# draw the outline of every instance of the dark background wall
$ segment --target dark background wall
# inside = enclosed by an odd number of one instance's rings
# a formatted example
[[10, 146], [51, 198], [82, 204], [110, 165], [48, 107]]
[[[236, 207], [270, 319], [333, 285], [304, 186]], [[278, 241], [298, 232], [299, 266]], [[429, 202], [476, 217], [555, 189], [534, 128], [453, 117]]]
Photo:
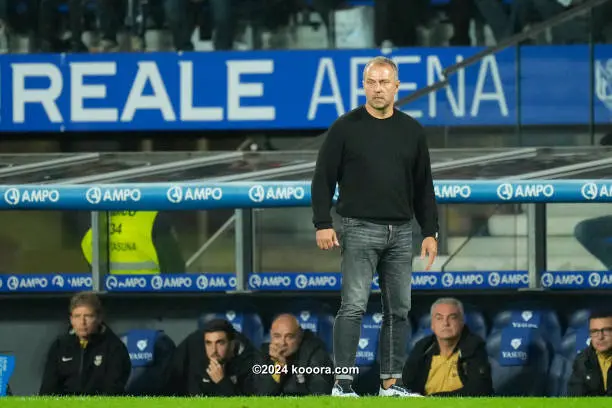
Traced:
[[[111, 328], [118, 333], [135, 328], [162, 328], [177, 344], [197, 327], [197, 319], [203, 312], [221, 310], [237, 310], [252, 306], [262, 317], [265, 331], [269, 328], [271, 317], [275, 314], [291, 308], [298, 299], [324, 305], [334, 314], [339, 304], [339, 298], [336, 293], [320, 294], [290, 294], [207, 295], [102, 295]], [[69, 329], [68, 306], [70, 295], [54, 296], [29, 296], [11, 295], [1, 297], [0, 320], [0, 352], [10, 353], [16, 356], [16, 369], [11, 381], [11, 386], [16, 396], [37, 394], [48, 348], [55, 337]], [[536, 305], [556, 309], [563, 325], [566, 317], [572, 311], [583, 307], [608, 305], [612, 306], [612, 298], [606, 292], [567, 292], [563, 293], [517, 292], [495, 292], [495, 296], [488, 292], [414, 292], [413, 297], [413, 311], [411, 315], [413, 322], [423, 313], [427, 313], [432, 302], [440, 296], [455, 296], [466, 304], [482, 311], [487, 318], [490, 328], [490, 320], [495, 313], [514, 304]], [[380, 310], [379, 295], [373, 293], [369, 307], [373, 311]]]

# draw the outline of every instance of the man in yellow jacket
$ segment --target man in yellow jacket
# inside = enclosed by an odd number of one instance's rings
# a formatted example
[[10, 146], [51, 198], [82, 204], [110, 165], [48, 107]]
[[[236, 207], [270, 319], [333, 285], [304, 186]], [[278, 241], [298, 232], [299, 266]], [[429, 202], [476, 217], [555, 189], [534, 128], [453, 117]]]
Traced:
[[[185, 273], [185, 265], [178, 242], [173, 231], [169, 216], [155, 211], [115, 211], [109, 213], [109, 234], [108, 238], [109, 254], [109, 268], [111, 274], [134, 274]], [[89, 227], [81, 243], [84, 256], [90, 265], [92, 264], [92, 231]]]

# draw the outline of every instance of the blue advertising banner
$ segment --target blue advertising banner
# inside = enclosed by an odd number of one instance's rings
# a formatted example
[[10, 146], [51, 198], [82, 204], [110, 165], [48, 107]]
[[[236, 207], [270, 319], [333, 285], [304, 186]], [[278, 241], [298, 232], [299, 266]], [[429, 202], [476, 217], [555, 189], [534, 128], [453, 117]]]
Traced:
[[[376, 49], [359, 50], [324, 50], [182, 53], [146, 53], [51, 55], [4, 55], [0, 62], [0, 131], [89, 131], [223, 129], [325, 129], [340, 115], [364, 103], [365, 95], [361, 81], [363, 68], [369, 59], [382, 53]], [[504, 50], [452, 75], [448, 87], [426, 96], [401, 108], [428, 126], [587, 124], [591, 119], [590, 107], [593, 102], [595, 123], [612, 123], [612, 45], [595, 45], [593, 59], [588, 45], [571, 46], [528, 46]], [[440, 80], [442, 70], [480, 51], [477, 47], [396, 49], [389, 55], [399, 66], [399, 99]]]
[[[234, 291], [237, 287], [237, 276], [232, 273], [202, 273], [196, 274], [128, 275], [113, 275], [104, 277], [103, 290], [111, 292], [138, 292], [161, 293], [198, 292], [217, 292]], [[412, 289], [417, 290], [513, 290], [526, 288], [530, 285], [528, 271], [506, 271], [464, 271], [434, 272], [414, 271], [412, 278]], [[340, 291], [343, 277], [337, 272], [317, 273], [309, 272], [300, 273], [270, 272], [268, 273], [253, 273], [248, 276], [247, 289], [253, 291]], [[0, 293], [16, 293], [75, 292], [93, 289], [91, 274], [51, 274], [25, 275], [0, 275]], [[612, 271], [548, 271], [541, 275], [541, 284], [544, 289], [559, 290], [612, 289]], [[378, 275], [374, 275], [371, 290], [380, 290]]]
[[[528, 287], [529, 281], [527, 271], [496, 271], [486, 272], [482, 271], [466, 272], [414, 272], [412, 278], [412, 289], [419, 290], [464, 289], [516, 289]], [[340, 291], [342, 283], [342, 277], [340, 273], [258, 273], [249, 275], [248, 286], [250, 290], [270, 291]], [[374, 275], [371, 290], [380, 290], [378, 275]]]
[[[106, 210], [194, 210], [232, 208], [255, 208], [306, 207], [311, 205], [311, 190], [309, 182], [264, 182], [192, 183], [176, 184], [164, 183], [142, 184], [112, 184], [95, 186], [85, 185], [10, 185], [0, 186], [0, 210]], [[612, 202], [612, 180], [535, 180], [523, 181], [445, 180], [433, 182], [437, 202], [441, 204], [452, 203], [569, 203]]]

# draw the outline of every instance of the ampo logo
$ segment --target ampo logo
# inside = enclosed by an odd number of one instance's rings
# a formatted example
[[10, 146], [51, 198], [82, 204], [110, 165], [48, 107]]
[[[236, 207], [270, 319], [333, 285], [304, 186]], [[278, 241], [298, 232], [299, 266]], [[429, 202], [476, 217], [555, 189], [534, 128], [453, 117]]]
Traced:
[[208, 287], [208, 278], [204, 275], [200, 275], [196, 280], [196, 285], [198, 289], [202, 290], [206, 290]]
[[489, 286], [493, 287], [497, 287], [501, 282], [501, 277], [499, 273], [497, 272], [490, 272], [488, 276], [488, 282]]
[[89, 203], [93, 204], [97, 204], [101, 202], [102, 196], [102, 192], [100, 188], [96, 187], [92, 187], [86, 191], [86, 199]]
[[259, 203], [263, 202], [265, 195], [265, 190], [263, 186], [259, 185], [255, 185], [250, 188], [248, 194], [250, 199], [254, 202]]
[[600, 274], [596, 272], [591, 272], [593, 273], [589, 274], [588, 281], [590, 286], [593, 287], [598, 287], [601, 283], [601, 278]]
[[254, 274], [249, 277], [249, 285], [254, 288], [260, 288], [262, 283], [262, 280], [260, 276], [256, 274]]
[[550, 288], [553, 284], [554, 282], [554, 278], [552, 274], [548, 272], [546, 273], [544, 273], [541, 278], [541, 282], [542, 286], [546, 288]]
[[172, 203], [177, 204], [181, 202], [183, 197], [183, 191], [181, 187], [179, 186], [172, 186], [167, 190], [167, 194], [166, 195], [168, 200]]
[[497, 194], [500, 199], [504, 200], [508, 200], [512, 199], [513, 195], [513, 187], [512, 185], [508, 183], [504, 183], [504, 184], [499, 185], [497, 189]]
[[10, 188], [5, 192], [4, 197], [5, 201], [10, 205], [15, 205], [19, 204], [20, 198], [20, 191], [16, 188]]
[[7, 285], [8, 289], [13, 291], [18, 289], [19, 284], [19, 280], [18, 278], [14, 276], [10, 276], [7, 280]]
[[63, 288], [65, 284], [65, 281], [63, 277], [59, 275], [55, 275], [52, 279], [51, 283], [53, 284], [51, 285], [61, 288]]
[[106, 283], [108, 288], [113, 289], [114, 289], [118, 287], [118, 279], [114, 276], [109, 276], [107, 279]]
[[158, 290], [162, 289], [163, 285], [163, 279], [161, 276], [157, 275], [156, 275], [152, 277], [151, 281], [151, 285], [154, 290]]
[[297, 288], [302, 289], [306, 288], [308, 285], [308, 280], [306, 276], [302, 274], [298, 274], [300, 275], [297, 275], [295, 280], [295, 284]]
[[448, 287], [454, 286], [453, 285], [454, 281], [453, 276], [451, 273], [445, 273], [442, 277], [442, 282], [443, 286]]
[[581, 193], [584, 198], [588, 200], [593, 200], [597, 198], [598, 194], [598, 188], [596, 184], [591, 182], [584, 184], [581, 189]]

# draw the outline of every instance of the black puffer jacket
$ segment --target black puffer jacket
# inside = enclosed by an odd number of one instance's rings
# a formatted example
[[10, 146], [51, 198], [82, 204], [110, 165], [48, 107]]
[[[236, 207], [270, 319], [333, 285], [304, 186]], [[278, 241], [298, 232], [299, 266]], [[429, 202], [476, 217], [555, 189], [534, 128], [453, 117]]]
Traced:
[[[304, 330], [301, 344], [297, 352], [288, 359], [286, 373], [282, 373], [280, 380], [277, 384], [268, 373], [266, 384], [269, 388], [265, 391], [267, 395], [299, 396], [314, 395], [327, 395], [331, 394], [334, 382], [333, 368], [334, 366], [330, 356], [326, 349], [324, 342], [310, 330]], [[269, 344], [264, 344], [262, 348], [267, 357], [267, 364], [271, 365], [274, 364], [268, 354]], [[313, 371], [311, 374], [302, 374], [297, 372], [297, 369], [304, 369], [307, 367], [318, 370], [318, 372]]]

